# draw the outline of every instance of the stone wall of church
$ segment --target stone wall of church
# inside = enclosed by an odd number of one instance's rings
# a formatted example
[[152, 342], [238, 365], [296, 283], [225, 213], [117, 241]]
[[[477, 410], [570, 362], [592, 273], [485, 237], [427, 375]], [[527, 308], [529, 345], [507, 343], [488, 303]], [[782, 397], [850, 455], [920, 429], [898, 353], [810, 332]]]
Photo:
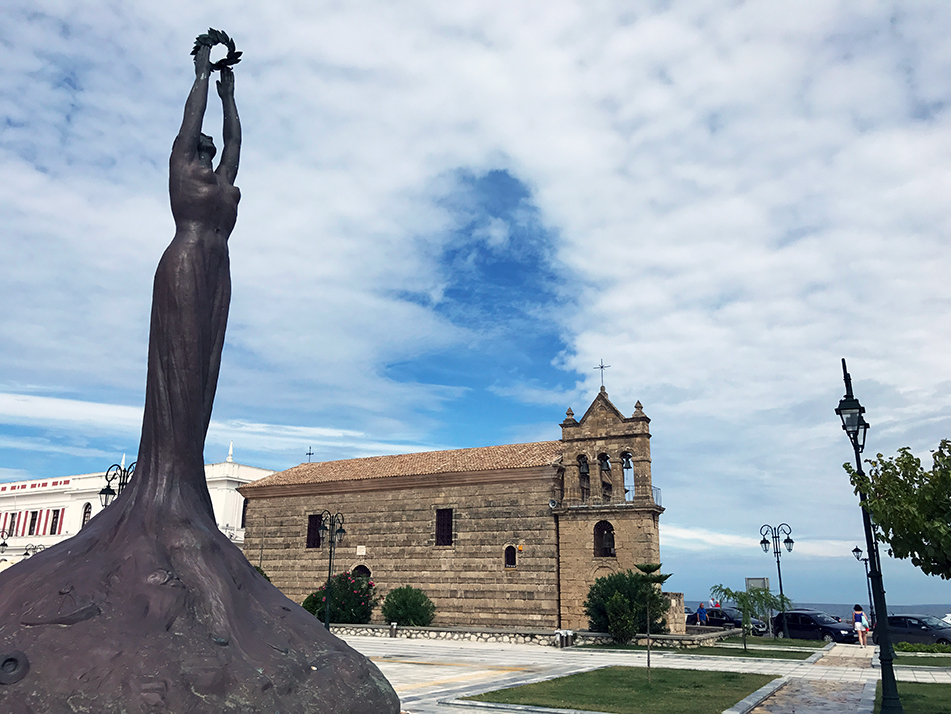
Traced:
[[[252, 564], [260, 564], [276, 586], [298, 604], [328, 578], [328, 547], [306, 548], [308, 515], [326, 510], [343, 514], [346, 534], [336, 549], [334, 573], [348, 571], [360, 565], [367, 567], [380, 595], [407, 584], [423, 589], [436, 605], [435, 625], [554, 628], [558, 626], [558, 552], [555, 523], [548, 501], [556, 495], [557, 471], [550, 467], [421, 477], [403, 477], [307, 485], [262, 497], [250, 492], [244, 550]], [[453, 545], [436, 545], [436, 509], [453, 509]], [[505, 566], [505, 547], [515, 547], [515, 568]], [[383, 621], [378, 607], [373, 620]]]
[[[642, 504], [608, 505], [586, 507], [578, 506], [559, 510], [559, 534], [561, 546], [562, 628], [567, 629], [587, 629], [588, 622], [583, 605], [591, 585], [599, 578], [624, 570], [634, 569], [637, 563], [659, 563], [659, 541], [657, 527], [658, 508], [645, 498]], [[595, 554], [595, 526], [602, 521], [609, 522], [613, 529], [615, 548], [615, 557], [602, 557]]]

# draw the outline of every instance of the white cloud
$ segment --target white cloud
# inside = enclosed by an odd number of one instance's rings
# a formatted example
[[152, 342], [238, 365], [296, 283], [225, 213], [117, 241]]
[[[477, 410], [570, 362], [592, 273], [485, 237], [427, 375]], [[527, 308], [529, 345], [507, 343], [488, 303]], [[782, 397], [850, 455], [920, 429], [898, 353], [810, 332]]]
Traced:
[[[600, 384], [592, 367], [605, 358], [610, 396], [625, 414], [639, 398], [652, 419], [654, 472], [668, 510], [664, 535], [666, 545], [687, 550], [709, 539], [743, 549], [763, 520], [789, 520], [806, 554], [827, 555], [861, 531], [858, 507], [838, 465], [851, 456], [832, 411], [843, 390], [838, 360], [846, 355], [872, 427], [869, 451], [932, 448], [951, 426], [946, 358], [951, 346], [948, 234], [951, 174], [949, 5], [938, 2], [901, 6], [787, 2], [730, 6], [699, 0], [641, 9], [626, 3], [315, 3], [132, 2], [109, 7], [12, 0], [0, 9], [0, 110], [6, 123], [0, 142], [0, 297], [6, 313], [0, 326], [3, 423], [45, 430], [49, 449], [115, 449], [70, 441], [84, 423], [116, 440], [137, 438], [140, 401], [144, 384], [150, 275], [173, 229], [166, 202], [167, 154], [189, 85], [191, 33], [222, 24], [246, 55], [237, 69], [237, 97], [245, 132], [239, 218], [231, 243], [234, 295], [210, 451], [237, 434], [274, 466], [293, 463], [309, 445], [332, 457], [466, 443], [465, 417], [489, 423], [473, 402], [481, 397], [464, 379], [394, 379], [391, 367], [440, 354], [504, 347], [484, 335], [493, 327], [452, 321], [439, 311], [451, 282], [439, 258], [467, 217], [445, 201], [464, 190], [457, 177], [504, 169], [524, 185], [548, 234], [571, 307], [555, 305], [542, 316], [567, 349], [538, 361], [565, 369], [564, 387], [515, 377], [483, 387], [511, 407], [495, 417], [499, 435], [535, 430], [539, 412], [520, 422], [525, 405], [551, 405], [554, 425], [568, 405], [582, 411]], [[496, 250], [510, 250], [521, 226], [488, 216], [476, 232]], [[205, 129], [221, 122], [212, 100]]]

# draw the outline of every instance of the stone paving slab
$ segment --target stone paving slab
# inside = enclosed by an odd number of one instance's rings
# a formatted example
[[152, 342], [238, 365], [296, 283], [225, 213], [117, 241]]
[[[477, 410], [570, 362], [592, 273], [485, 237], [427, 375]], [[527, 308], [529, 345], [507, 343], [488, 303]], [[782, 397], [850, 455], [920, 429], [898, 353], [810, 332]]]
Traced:
[[[875, 683], [848, 683], [794, 678], [787, 680], [784, 686], [758, 706], [751, 710], [749, 714], [869, 714], [873, 711]], [[869, 702], [866, 694], [867, 684], [871, 684], [873, 701]]]
[[[375, 662], [398, 691], [404, 711], [414, 714], [472, 714], [473, 708], [450, 704], [456, 699], [498, 689], [517, 686], [608, 666], [646, 667], [646, 653], [642, 651], [544, 648], [533, 645], [511, 645], [480, 643], [454, 643], [422, 640], [346, 637], [347, 642]], [[653, 667], [768, 674], [799, 682], [803, 699], [819, 699], [822, 692], [839, 692], [834, 696], [857, 708], [815, 710], [828, 714], [834, 711], [871, 713], [875, 684], [881, 677], [876, 658], [872, 660], [874, 649], [823, 649], [816, 653], [816, 659], [831, 655], [842, 661], [836, 666], [819, 665], [809, 660], [752, 659], [654, 651], [651, 658]], [[898, 667], [895, 676], [901, 681], [951, 684], [951, 668]], [[761, 702], [760, 706], [779, 706], [773, 698]], [[796, 714], [805, 714], [812, 709], [796, 708]], [[872, 662], [871, 667], [858, 666], [864, 659]]]

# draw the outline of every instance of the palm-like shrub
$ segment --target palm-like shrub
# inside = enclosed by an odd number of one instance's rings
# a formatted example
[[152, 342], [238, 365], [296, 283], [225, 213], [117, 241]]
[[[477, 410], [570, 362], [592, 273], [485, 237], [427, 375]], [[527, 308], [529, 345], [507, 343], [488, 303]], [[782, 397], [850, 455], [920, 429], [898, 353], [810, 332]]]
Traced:
[[387, 595], [383, 603], [381, 611], [385, 622], [390, 623], [395, 622], [402, 626], [427, 626], [432, 623], [435, 613], [435, 606], [425, 593], [421, 590], [410, 586], [403, 586], [392, 591]]
[[[365, 624], [370, 622], [373, 608], [378, 604], [379, 600], [375, 593], [375, 586], [371, 580], [361, 577], [355, 577], [349, 573], [341, 573], [331, 578], [330, 613], [331, 622], [345, 624]], [[302, 607], [321, 620], [325, 620], [326, 590], [326, 583], [303, 600]]]

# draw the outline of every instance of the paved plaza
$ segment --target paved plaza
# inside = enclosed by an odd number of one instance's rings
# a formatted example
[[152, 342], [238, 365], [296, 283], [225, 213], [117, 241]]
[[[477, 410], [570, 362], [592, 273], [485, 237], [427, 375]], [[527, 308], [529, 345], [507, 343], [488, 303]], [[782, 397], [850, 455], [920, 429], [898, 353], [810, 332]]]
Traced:
[[[579, 649], [558, 649], [533, 645], [514, 645], [393, 638], [345, 637], [346, 641], [377, 664], [399, 694], [404, 711], [414, 714], [458, 714], [477, 711], [566, 712], [533, 707], [477, 706], [455, 702], [458, 698], [608, 666], [646, 667], [646, 652]], [[880, 676], [875, 648], [850, 645], [836, 645], [814, 653], [808, 660], [752, 659], [683, 654], [667, 651], [651, 653], [653, 667], [747, 673], [770, 674], [784, 678], [769, 688], [773, 693], [762, 702], [746, 701], [744, 706], [729, 711], [761, 714], [836, 714], [846, 712], [872, 713], [875, 684]], [[896, 677], [901, 681], [951, 683], [951, 669], [896, 667]]]

